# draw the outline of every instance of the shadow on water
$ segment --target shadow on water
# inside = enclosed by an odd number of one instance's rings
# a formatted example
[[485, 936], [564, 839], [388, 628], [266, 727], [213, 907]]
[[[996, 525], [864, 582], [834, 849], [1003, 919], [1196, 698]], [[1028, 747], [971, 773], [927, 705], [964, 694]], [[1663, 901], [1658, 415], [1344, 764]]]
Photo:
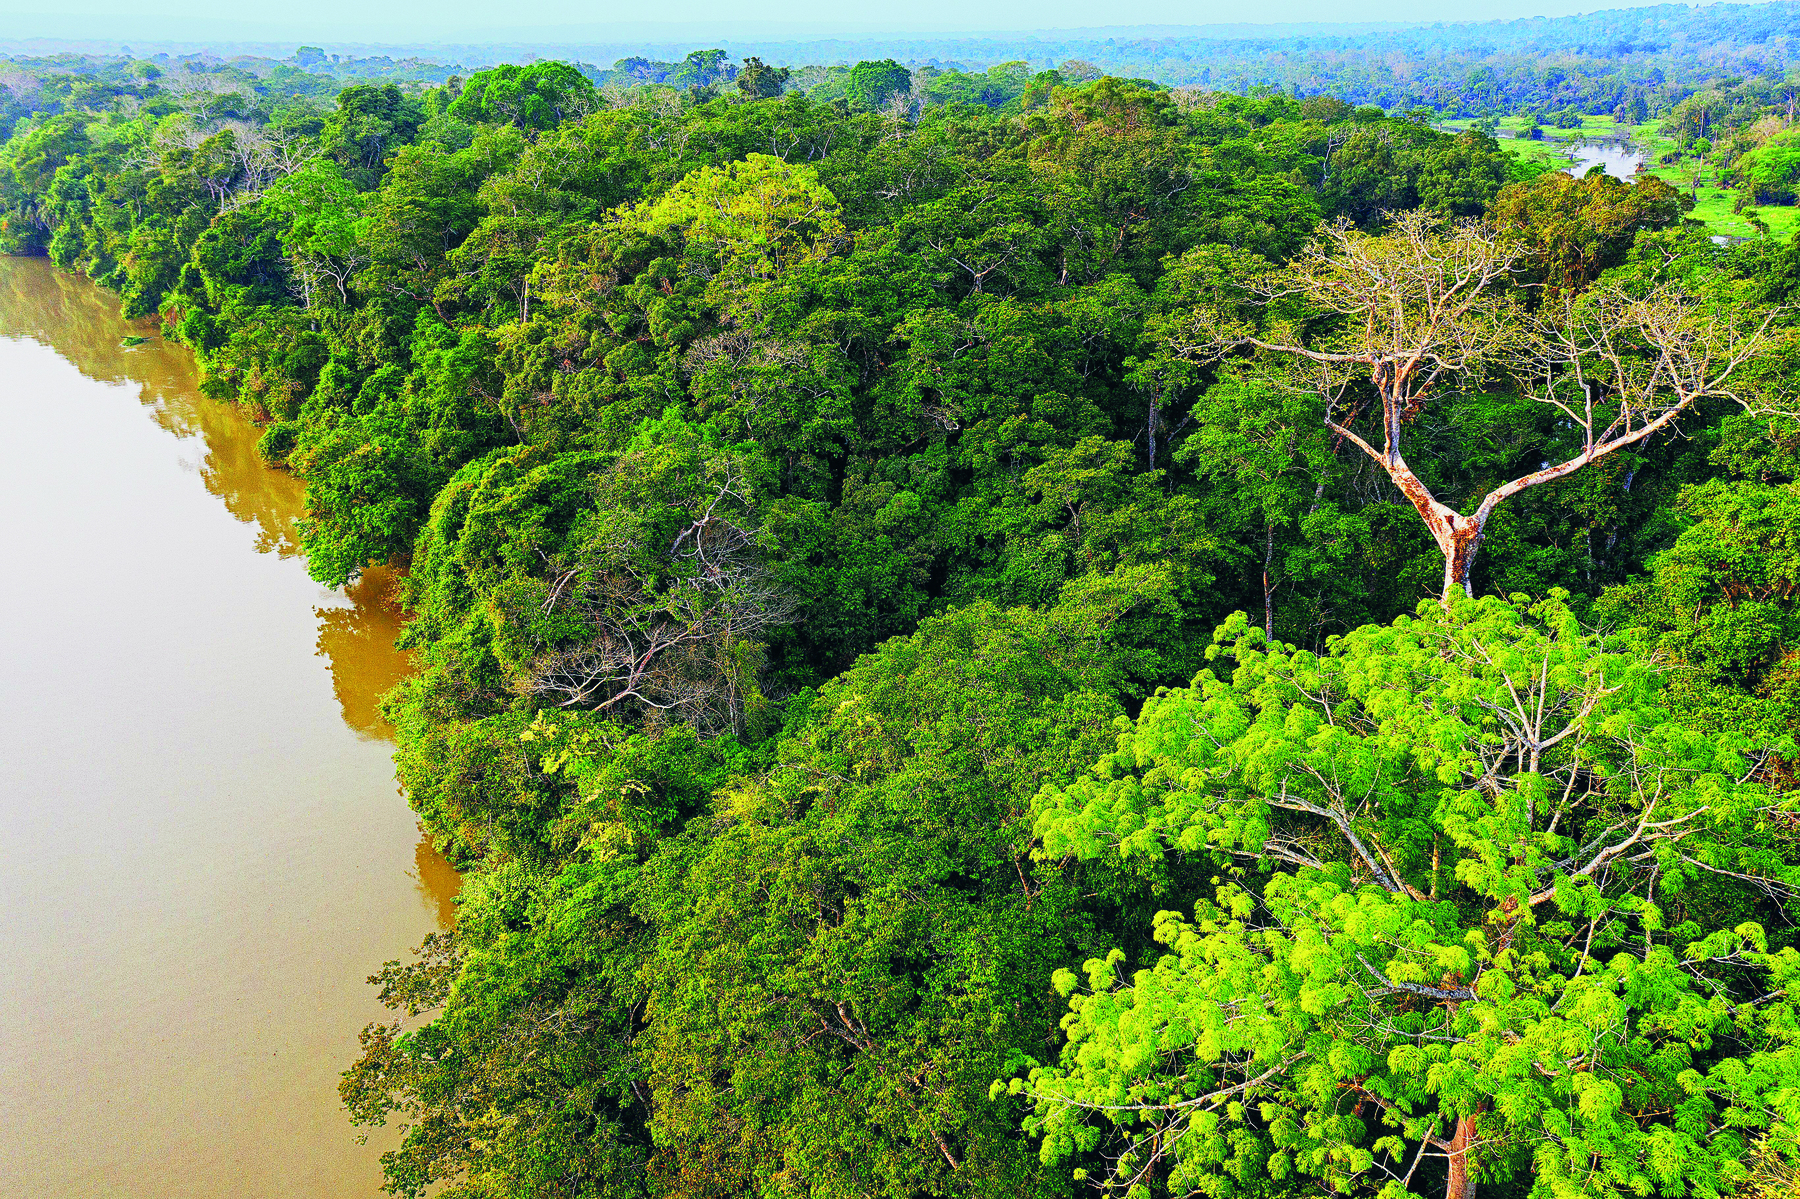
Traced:
[[379, 713], [380, 698], [411, 673], [410, 655], [393, 647], [403, 624], [397, 596], [398, 580], [387, 567], [371, 568], [343, 591], [348, 605], [315, 607], [315, 615], [319, 622], [316, 652], [329, 663], [335, 695], [346, 724], [366, 739], [392, 742], [394, 730]]
[[[255, 529], [255, 551], [287, 559], [301, 555], [294, 520], [303, 513], [303, 485], [289, 473], [267, 466], [255, 452], [260, 430], [230, 406], [202, 397], [190, 353], [162, 338], [155, 321], [125, 321], [117, 298], [85, 280], [57, 270], [45, 259], [9, 260], [0, 275], [0, 336], [27, 337], [49, 346], [90, 378], [110, 384], [136, 385], [140, 402], [156, 424], [200, 452], [190, 466], [235, 519]], [[364, 740], [393, 742], [393, 729], [379, 714], [379, 698], [410, 673], [410, 656], [393, 646], [402, 624], [394, 573], [378, 567], [333, 597], [340, 602], [316, 606], [317, 654], [324, 659], [344, 723]], [[423, 836], [418, 847], [416, 881], [427, 899], [436, 904], [443, 927], [452, 923], [460, 877]], [[122, 344], [127, 332], [148, 339], [135, 347]]]
[[422, 899], [436, 904], [439, 927], [445, 929], [452, 927], [456, 917], [455, 900], [463, 881], [454, 868], [431, 844], [428, 838], [421, 838], [416, 851], [414, 880]]

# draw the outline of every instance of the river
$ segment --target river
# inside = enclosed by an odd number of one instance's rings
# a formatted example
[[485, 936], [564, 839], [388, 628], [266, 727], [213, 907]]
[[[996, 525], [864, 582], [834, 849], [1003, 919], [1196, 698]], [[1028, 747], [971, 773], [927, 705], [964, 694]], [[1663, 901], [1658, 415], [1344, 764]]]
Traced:
[[0, 1194], [61, 1199], [372, 1199], [379, 1184], [376, 1156], [388, 1133], [359, 1146], [336, 1101], [336, 1078], [355, 1056], [359, 1028], [384, 1015], [364, 977], [451, 919], [456, 876], [422, 839], [392, 777], [391, 746], [375, 700], [409, 668], [391, 643], [399, 625], [386, 574], [372, 574], [346, 595], [308, 580], [291, 525], [301, 506], [298, 483], [256, 459], [257, 430], [233, 410], [199, 396], [189, 355], [158, 340], [126, 349], [120, 339], [154, 329], [122, 320], [109, 294], [40, 260], [0, 259], [0, 807]]

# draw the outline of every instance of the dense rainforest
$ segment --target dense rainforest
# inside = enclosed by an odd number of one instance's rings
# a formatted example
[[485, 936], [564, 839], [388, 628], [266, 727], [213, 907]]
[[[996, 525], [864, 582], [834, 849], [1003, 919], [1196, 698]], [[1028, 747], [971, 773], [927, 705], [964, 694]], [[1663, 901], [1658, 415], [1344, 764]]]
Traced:
[[0, 151], [4, 247], [90, 274], [195, 352], [207, 393], [264, 423], [262, 455], [307, 482], [303, 543], [315, 577], [339, 585], [380, 561], [400, 564], [417, 673], [388, 697], [400, 778], [426, 829], [466, 872], [457, 925], [376, 976], [395, 1021], [367, 1029], [341, 1092], [355, 1121], [407, 1126], [384, 1164], [389, 1192], [409, 1196], [684, 1196], [1437, 1195], [1792, 1194], [1800, 1104], [1794, 721], [1800, 712], [1800, 428], [1791, 417], [1800, 246], [1714, 243], [1664, 182], [1528, 173], [1488, 138], [1324, 96], [1243, 96], [1054, 74], [1013, 105], [892, 103], [912, 82], [896, 62], [858, 63], [840, 99], [785, 92], [785, 69], [748, 61], [721, 86], [600, 88], [554, 61], [425, 84], [187, 89], [154, 65], [48, 78]]

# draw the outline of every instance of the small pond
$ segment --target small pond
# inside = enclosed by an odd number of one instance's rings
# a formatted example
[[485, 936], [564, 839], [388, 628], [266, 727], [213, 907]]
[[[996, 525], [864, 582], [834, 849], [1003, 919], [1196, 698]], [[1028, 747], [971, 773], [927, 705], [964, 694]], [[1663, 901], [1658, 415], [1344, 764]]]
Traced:
[[1631, 179], [1644, 164], [1644, 154], [1627, 141], [1607, 141], [1585, 142], [1568, 147], [1572, 162], [1571, 173], [1579, 177], [1597, 165], [1603, 166], [1607, 173], [1619, 178]]

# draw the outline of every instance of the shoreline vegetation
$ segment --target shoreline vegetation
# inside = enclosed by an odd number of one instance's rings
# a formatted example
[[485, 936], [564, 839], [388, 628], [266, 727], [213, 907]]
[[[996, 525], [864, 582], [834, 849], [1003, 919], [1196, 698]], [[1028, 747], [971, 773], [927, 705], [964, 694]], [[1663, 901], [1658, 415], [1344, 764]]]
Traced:
[[[1784, 80], [1701, 76], [1687, 42], [1604, 58], [1605, 69], [1473, 74], [1433, 112], [1267, 88], [1170, 88], [1076, 63], [965, 72], [870, 58], [826, 73], [708, 50], [599, 72], [552, 60], [427, 79], [342, 79], [314, 47], [277, 66], [115, 59], [13, 85], [0, 176], [4, 246], [88, 274], [197, 355], [204, 391], [265, 425], [258, 452], [306, 482], [308, 570], [329, 585], [399, 562], [419, 669], [383, 701], [408, 802], [465, 876], [457, 923], [373, 978], [396, 1020], [368, 1027], [340, 1092], [354, 1122], [408, 1126], [384, 1165], [389, 1193], [408, 1196], [1075, 1196], [1100, 1183], [1148, 1195], [1791, 1195], [1800, 1115], [1800, 821], [1794, 783], [1800, 722], [1800, 245], [1777, 232], [1800, 172]], [[1629, 130], [1656, 165], [1633, 180], [1545, 170], [1556, 146], [1522, 136], [1526, 111], [1567, 133]], [[1690, 33], [1748, 17], [1680, 9]]]

